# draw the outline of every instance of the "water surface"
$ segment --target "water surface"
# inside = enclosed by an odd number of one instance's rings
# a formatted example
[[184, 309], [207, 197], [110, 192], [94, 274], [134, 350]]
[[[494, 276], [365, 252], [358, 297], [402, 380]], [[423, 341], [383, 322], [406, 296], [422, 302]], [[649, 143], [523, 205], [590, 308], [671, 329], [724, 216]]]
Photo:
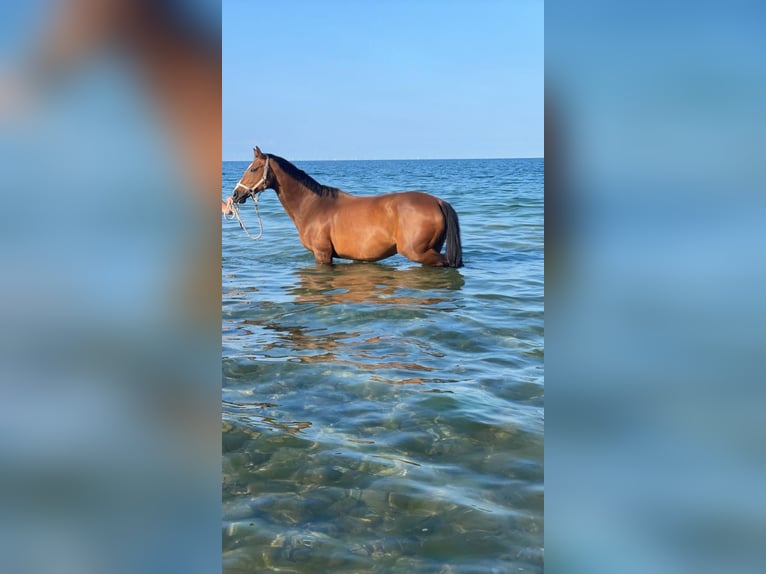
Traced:
[[[294, 162], [320, 182], [361, 195], [418, 188], [448, 200], [460, 215], [465, 267], [458, 269], [425, 268], [398, 255], [379, 263], [338, 262], [334, 267], [318, 266], [299, 241], [295, 229], [271, 190], [259, 201], [265, 233], [260, 241], [250, 241], [235, 222], [223, 222], [223, 572], [543, 572], [543, 159], [513, 160], [435, 160]], [[223, 194], [229, 194], [248, 162], [223, 162]], [[240, 211], [252, 233], [258, 228], [250, 201]]]

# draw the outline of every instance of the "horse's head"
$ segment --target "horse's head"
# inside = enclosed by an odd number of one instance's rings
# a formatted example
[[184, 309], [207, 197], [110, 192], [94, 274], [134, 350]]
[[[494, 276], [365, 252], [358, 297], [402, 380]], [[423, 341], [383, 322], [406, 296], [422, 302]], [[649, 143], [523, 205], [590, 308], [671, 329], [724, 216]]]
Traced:
[[254, 159], [251, 164], [247, 168], [232, 192], [232, 200], [236, 203], [244, 203], [248, 198], [269, 188], [273, 187], [274, 181], [274, 176], [273, 172], [270, 168], [270, 159], [268, 155], [263, 153], [257, 146], [254, 150]]

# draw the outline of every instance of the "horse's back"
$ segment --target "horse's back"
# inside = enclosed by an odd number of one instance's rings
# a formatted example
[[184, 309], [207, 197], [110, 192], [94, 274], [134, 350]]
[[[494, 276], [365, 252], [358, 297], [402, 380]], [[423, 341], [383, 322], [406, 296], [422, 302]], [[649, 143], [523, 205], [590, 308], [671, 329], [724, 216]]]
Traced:
[[378, 224], [385, 225], [393, 223], [392, 218], [422, 213], [428, 211], [439, 213], [439, 199], [422, 191], [402, 191], [372, 196], [356, 196], [345, 194], [334, 201], [333, 210], [346, 224], [356, 221], [368, 224]]

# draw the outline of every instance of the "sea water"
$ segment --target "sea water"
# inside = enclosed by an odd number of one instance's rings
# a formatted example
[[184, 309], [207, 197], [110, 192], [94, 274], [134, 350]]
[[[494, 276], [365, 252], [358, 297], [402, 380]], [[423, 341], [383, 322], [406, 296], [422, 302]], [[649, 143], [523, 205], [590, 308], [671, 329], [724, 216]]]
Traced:
[[[222, 247], [223, 572], [451, 572], [543, 572], [544, 288], [543, 159], [493, 159], [485, 160], [309, 161], [294, 163], [320, 182], [360, 196], [417, 188], [449, 201], [459, 214], [465, 266], [459, 269], [426, 268], [399, 255], [375, 264], [337, 260], [334, 266], [317, 266], [272, 190], [262, 194], [259, 205], [264, 231], [260, 241], [251, 241], [234, 221], [223, 221]], [[249, 162], [223, 162], [222, 198], [230, 194]], [[251, 200], [239, 210], [252, 234], [259, 230]]]

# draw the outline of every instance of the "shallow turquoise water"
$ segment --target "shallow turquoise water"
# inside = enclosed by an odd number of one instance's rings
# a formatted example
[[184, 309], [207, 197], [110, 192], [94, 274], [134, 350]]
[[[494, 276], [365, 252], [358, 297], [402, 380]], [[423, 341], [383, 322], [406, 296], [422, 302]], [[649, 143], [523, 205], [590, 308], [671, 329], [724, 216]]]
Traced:
[[[265, 234], [259, 242], [248, 239], [235, 222], [223, 222], [223, 572], [543, 572], [543, 335], [543, 159], [523, 160], [443, 160], [294, 162], [319, 181], [359, 195], [418, 188], [448, 200], [460, 216], [465, 266], [459, 270], [424, 268], [399, 256], [377, 263], [340, 262], [332, 267], [317, 266], [271, 190], [260, 199]], [[248, 162], [223, 162], [223, 195], [228, 195]], [[240, 210], [251, 232], [258, 229], [250, 201]]]

